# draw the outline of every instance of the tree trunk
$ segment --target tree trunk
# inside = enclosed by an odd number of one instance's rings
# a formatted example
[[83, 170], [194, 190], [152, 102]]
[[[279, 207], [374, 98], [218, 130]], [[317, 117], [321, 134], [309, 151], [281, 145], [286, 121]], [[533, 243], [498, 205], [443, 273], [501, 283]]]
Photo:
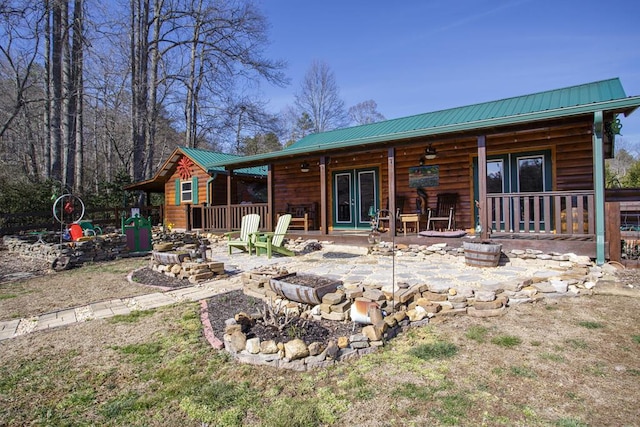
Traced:
[[74, 99], [75, 99], [75, 93], [73, 85], [69, 32], [69, 10], [67, 0], [61, 0], [62, 4], [63, 40], [62, 44], [63, 54], [63, 74], [62, 125], [64, 150], [63, 155], [63, 161], [64, 183], [71, 189], [75, 188], [74, 176], [75, 148], [75, 117], [76, 111]]
[[153, 175], [153, 163], [158, 113], [158, 105], [157, 98], [159, 73], [158, 70], [161, 57], [159, 43], [160, 44], [162, 19], [161, 15], [164, 2], [163, 0], [155, 0], [154, 4], [153, 23], [153, 38], [150, 45], [149, 54], [151, 63], [151, 68], [149, 80], [149, 89], [148, 116], [150, 120], [147, 121], [146, 143], [145, 174], [144, 178], [149, 180]]
[[44, 175], [45, 179], [51, 178], [52, 166], [52, 143], [51, 125], [52, 100], [51, 91], [52, 87], [51, 70], [52, 65], [51, 58], [51, 34], [50, 21], [51, 6], [49, 0], [45, 0], [45, 9], [44, 30], [45, 47], [44, 56], [45, 63], [44, 67], [45, 89], [45, 105], [43, 117], [45, 133], [44, 140]]
[[53, 96], [51, 101], [51, 121], [49, 129], [51, 136], [51, 177], [55, 180], [62, 180], [62, 86], [63, 82], [62, 75], [62, 59], [63, 29], [61, 3], [62, 0], [54, 0], [52, 10], [52, 40], [51, 81], [52, 87], [51, 92]]
[[74, 175], [75, 189], [81, 193], [83, 192], [84, 149], [83, 126], [83, 119], [84, 107], [83, 96], [84, 92], [83, 83], [83, 65], [84, 29], [83, 0], [75, 0], [74, 5], [74, 17], [72, 26], [73, 30], [72, 63], [72, 86], [74, 95], [72, 99], [75, 107], [74, 133], [75, 157], [75, 166]]
[[201, 55], [198, 54], [202, 21], [201, 23], [202, 0], [200, 0], [197, 6], [197, 10], [193, 12], [195, 14], [191, 44], [188, 83], [186, 94], [185, 112], [186, 124], [186, 129], [185, 142], [186, 146], [196, 148], [197, 142], [198, 106], [196, 88], [196, 71], [198, 60], [202, 61]]
[[132, 105], [133, 109], [132, 120], [132, 130], [133, 152], [132, 173], [135, 182], [145, 179], [145, 137], [147, 118], [147, 99], [148, 77], [147, 72], [149, 28], [147, 24], [149, 13], [149, 0], [131, 0], [131, 64]]

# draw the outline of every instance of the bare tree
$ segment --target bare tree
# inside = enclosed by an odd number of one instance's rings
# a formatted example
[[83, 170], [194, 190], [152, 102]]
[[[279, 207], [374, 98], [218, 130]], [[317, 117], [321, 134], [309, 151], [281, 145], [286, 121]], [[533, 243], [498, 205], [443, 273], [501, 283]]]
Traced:
[[236, 0], [229, 2], [201, 0], [122, 0], [130, 5], [130, 13], [124, 13], [111, 2], [101, 4], [84, 0], [0, 0], [0, 168], [8, 177], [18, 172], [32, 179], [51, 178], [62, 181], [78, 190], [100, 188], [101, 183], [111, 180], [124, 168], [137, 181], [150, 177], [172, 149], [179, 144], [217, 149], [241, 150], [239, 142], [252, 138], [250, 151], [263, 150], [259, 145], [278, 148], [273, 138], [261, 137], [270, 133], [280, 134], [279, 123], [256, 94], [262, 82], [284, 86], [283, 63], [264, 57], [268, 24], [252, 0]]
[[[217, 121], [219, 132], [232, 136], [235, 129], [235, 144], [240, 140], [239, 130], [258, 127], [261, 132], [270, 132], [274, 130], [274, 116], [265, 112], [264, 104], [243, 95], [236, 95], [238, 85], [243, 88], [252, 84], [261, 78], [272, 84], [282, 86], [288, 83], [281, 71], [285, 64], [281, 61], [270, 60], [262, 56], [263, 47], [266, 43], [267, 26], [265, 18], [251, 2], [237, 2], [203, 3], [202, 0], [192, 0], [190, 15], [180, 19], [194, 29], [186, 43], [190, 46], [189, 53], [190, 60], [187, 73], [181, 81], [185, 81], [185, 92], [186, 144], [194, 147], [206, 133], [208, 127], [201, 124], [202, 116], [207, 116], [206, 123], [213, 117], [221, 116]], [[179, 47], [180, 42], [176, 40], [175, 45]]]
[[131, 90], [132, 102], [131, 127], [133, 146], [133, 158], [132, 169], [134, 181], [139, 181], [145, 179], [145, 164], [144, 151], [146, 139], [145, 133], [146, 129], [147, 115], [148, 64], [149, 60], [148, 49], [149, 42], [150, 0], [131, 0], [131, 24], [130, 28], [131, 36]]
[[340, 98], [339, 89], [333, 72], [326, 63], [318, 61], [314, 61], [305, 75], [299, 91], [295, 96], [295, 105], [300, 110], [300, 114], [307, 113], [314, 125], [313, 132], [321, 132], [338, 128], [345, 126], [347, 122], [347, 118], [344, 109], [344, 101]]
[[377, 111], [377, 103], [373, 100], [368, 100], [357, 104], [349, 108], [348, 113], [350, 119], [353, 124], [358, 125], [362, 125], [369, 124], [381, 121], [386, 120], [384, 116]]
[[[0, 139], [4, 135], [13, 121], [20, 113], [21, 108], [29, 101], [26, 97], [27, 90], [35, 83], [31, 73], [37, 57], [39, 41], [39, 28], [45, 17], [42, 9], [33, 9], [25, 5], [22, 9], [9, 8], [7, 4], [1, 15], [0, 37], [3, 41], [0, 45], [0, 76], [13, 82], [10, 92], [10, 100], [4, 103], [4, 107], [0, 112]], [[29, 27], [28, 35], [24, 35], [19, 26], [25, 24]], [[24, 45], [24, 41], [35, 43], [35, 49], [28, 45]]]
[[51, 115], [49, 131], [51, 135], [51, 166], [50, 177], [56, 180], [62, 180], [63, 165], [62, 150], [63, 139], [62, 126], [62, 117], [63, 111], [62, 107], [63, 97], [63, 46], [64, 42], [63, 19], [63, 7], [66, 3], [56, 0], [52, 0], [49, 4], [51, 8], [51, 44], [50, 59], [47, 57], [47, 66], [50, 70], [49, 74], [50, 78], [49, 82], [51, 98], [49, 101]]

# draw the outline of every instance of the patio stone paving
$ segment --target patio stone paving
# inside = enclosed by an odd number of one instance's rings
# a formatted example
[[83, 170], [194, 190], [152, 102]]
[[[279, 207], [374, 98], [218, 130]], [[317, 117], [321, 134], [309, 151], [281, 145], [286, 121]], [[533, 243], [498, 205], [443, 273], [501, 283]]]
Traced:
[[[520, 281], [524, 278], [550, 279], [558, 274], [558, 263], [551, 269], [543, 262], [536, 263], [529, 260], [522, 264], [501, 266], [493, 268], [468, 267], [464, 262], [464, 257], [441, 255], [420, 256], [403, 254], [394, 258], [390, 256], [368, 255], [360, 248], [356, 248], [329, 244], [321, 251], [293, 257], [275, 256], [271, 258], [235, 252], [230, 256], [225, 245], [212, 245], [208, 258], [224, 263], [228, 277], [180, 289], [152, 293], [131, 298], [91, 303], [83, 307], [62, 310], [28, 319], [14, 319], [0, 322], [0, 341], [25, 333], [74, 324], [86, 320], [107, 318], [120, 314], [128, 314], [135, 310], [146, 310], [187, 301], [198, 301], [220, 293], [242, 288], [240, 273], [276, 265], [290, 272], [313, 274], [340, 280], [347, 284], [366, 284], [384, 287], [396, 283], [406, 283], [411, 286], [426, 283], [433, 289], [454, 287], [458, 289], [492, 290], [509, 281]], [[22, 320], [35, 326], [30, 328], [20, 328]]]

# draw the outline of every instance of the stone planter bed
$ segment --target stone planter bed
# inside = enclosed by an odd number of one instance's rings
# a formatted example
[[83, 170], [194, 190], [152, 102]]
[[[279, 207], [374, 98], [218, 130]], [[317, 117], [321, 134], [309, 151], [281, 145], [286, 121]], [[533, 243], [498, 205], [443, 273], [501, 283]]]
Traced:
[[[325, 294], [321, 303], [312, 307], [283, 299], [270, 286], [271, 280], [287, 273], [281, 269], [276, 271], [262, 270], [243, 273], [242, 277], [245, 294], [274, 303], [286, 310], [296, 311], [304, 318], [332, 321], [348, 326], [326, 343], [316, 342], [309, 343], [296, 338], [285, 342], [264, 340], [246, 333], [243, 324], [255, 321], [259, 316], [255, 314], [239, 313], [227, 319], [223, 336], [224, 347], [238, 362], [267, 365], [286, 369], [305, 370], [329, 366], [340, 361], [371, 353], [390, 339], [410, 328], [428, 324], [431, 319], [459, 315], [482, 317], [500, 316], [512, 305], [540, 301], [546, 298], [578, 296], [583, 293], [588, 293], [601, 273], [598, 269], [593, 270], [589, 259], [567, 255], [550, 255], [524, 250], [509, 254], [514, 258], [539, 259], [555, 263], [557, 270], [540, 271], [531, 277], [473, 286], [442, 283], [428, 283], [409, 286], [403, 283], [397, 283], [395, 289], [390, 286], [376, 286], [364, 284], [342, 286], [334, 292]], [[363, 303], [378, 305], [381, 317], [371, 316], [372, 325], [361, 326], [361, 332], [349, 333], [353, 323], [350, 319], [357, 313], [356, 306]]]

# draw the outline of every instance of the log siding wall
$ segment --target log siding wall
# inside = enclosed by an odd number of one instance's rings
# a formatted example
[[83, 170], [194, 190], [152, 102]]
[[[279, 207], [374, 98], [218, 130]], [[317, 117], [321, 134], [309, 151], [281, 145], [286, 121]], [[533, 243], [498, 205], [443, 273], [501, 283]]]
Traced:
[[[522, 154], [535, 151], [546, 150], [551, 151], [552, 177], [552, 191], [593, 190], [592, 137], [592, 122], [587, 116], [531, 129], [518, 129], [507, 132], [486, 131], [487, 156], [507, 154]], [[395, 148], [396, 196], [404, 199], [403, 212], [414, 212], [416, 208], [417, 189], [409, 187], [409, 168], [420, 165], [420, 159], [430, 142], [437, 152], [437, 159], [427, 160], [425, 165], [439, 165], [439, 186], [426, 187], [428, 207], [435, 208], [438, 193], [457, 193], [459, 197], [456, 214], [458, 228], [473, 229], [475, 222], [472, 217], [474, 211], [473, 160], [477, 155], [477, 135], [439, 140], [435, 138], [397, 144]], [[274, 208], [276, 212], [286, 210], [287, 203], [298, 204], [316, 202], [321, 207], [319, 158], [310, 158], [274, 165]], [[333, 222], [331, 208], [333, 204], [332, 173], [337, 171], [376, 167], [379, 171], [379, 188], [380, 208], [385, 208], [389, 197], [387, 155], [386, 147], [373, 150], [327, 155], [326, 181], [327, 191], [327, 215], [329, 227]], [[303, 160], [310, 164], [310, 170], [307, 174], [300, 171], [300, 164]]]

